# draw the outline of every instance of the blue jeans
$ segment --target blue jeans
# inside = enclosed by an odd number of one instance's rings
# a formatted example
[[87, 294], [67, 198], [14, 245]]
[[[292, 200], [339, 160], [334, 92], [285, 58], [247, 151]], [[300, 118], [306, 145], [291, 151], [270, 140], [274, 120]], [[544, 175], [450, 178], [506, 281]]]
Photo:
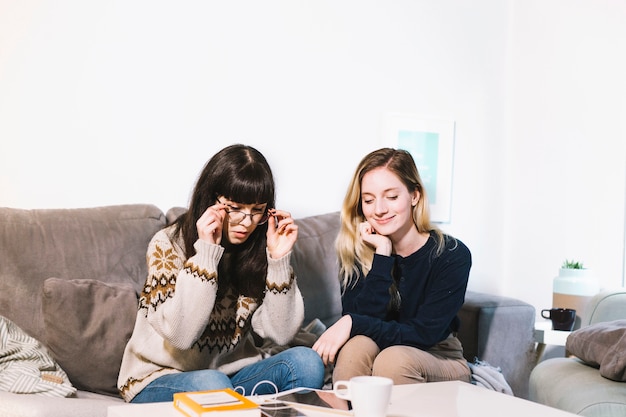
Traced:
[[298, 387], [321, 388], [324, 382], [324, 365], [319, 355], [310, 348], [301, 346], [291, 348], [258, 362], [245, 367], [230, 377], [219, 371], [210, 369], [184, 372], [164, 375], [151, 382], [138, 394], [133, 398], [132, 403], [162, 402], [173, 401], [173, 393], [228, 388], [232, 388], [245, 395], [260, 394], [269, 394]]

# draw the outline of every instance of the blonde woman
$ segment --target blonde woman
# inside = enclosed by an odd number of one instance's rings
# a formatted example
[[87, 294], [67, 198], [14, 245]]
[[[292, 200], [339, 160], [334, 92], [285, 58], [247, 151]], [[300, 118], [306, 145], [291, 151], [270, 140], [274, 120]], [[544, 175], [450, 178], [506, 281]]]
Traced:
[[461, 241], [444, 234], [430, 222], [426, 192], [413, 159], [408, 151], [384, 148], [370, 153], [359, 164], [347, 191], [341, 213], [341, 227], [337, 241], [342, 287], [343, 316], [323, 334], [313, 346], [326, 365], [334, 363], [333, 380], [344, 380], [359, 375], [374, 375], [390, 377], [397, 384], [453, 380], [470, 381], [471, 373], [463, 354], [462, 346], [456, 335], [459, 325], [457, 314], [464, 301], [471, 263], [471, 252]]

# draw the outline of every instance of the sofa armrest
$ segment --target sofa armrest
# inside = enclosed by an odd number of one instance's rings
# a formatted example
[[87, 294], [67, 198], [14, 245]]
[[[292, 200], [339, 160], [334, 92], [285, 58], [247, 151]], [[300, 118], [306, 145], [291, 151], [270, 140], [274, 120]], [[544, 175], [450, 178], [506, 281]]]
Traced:
[[512, 298], [476, 292], [467, 291], [465, 302], [459, 314], [461, 325], [458, 336], [463, 345], [465, 358], [472, 363], [477, 358], [501, 369], [506, 380], [517, 397], [528, 398], [528, 381], [535, 358], [534, 326], [535, 318], [535, 308], [528, 303]]

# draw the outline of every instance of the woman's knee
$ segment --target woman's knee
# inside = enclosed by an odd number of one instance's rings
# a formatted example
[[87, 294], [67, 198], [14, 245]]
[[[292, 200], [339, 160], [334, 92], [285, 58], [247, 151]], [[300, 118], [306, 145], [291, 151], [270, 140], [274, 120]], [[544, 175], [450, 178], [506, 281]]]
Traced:
[[281, 352], [274, 356], [272, 360], [275, 366], [280, 365], [287, 374], [283, 374], [286, 379], [290, 381], [290, 388], [298, 387], [319, 388], [323, 387], [325, 370], [323, 362], [318, 353], [309, 347], [301, 346], [296, 346]]
[[426, 382], [424, 373], [420, 363], [425, 357], [422, 358], [421, 351], [413, 352], [412, 350], [418, 348], [410, 348], [406, 346], [392, 346], [381, 351], [374, 361], [372, 374], [378, 376], [382, 376], [390, 378], [397, 384], [415, 383]]
[[349, 357], [362, 356], [368, 357], [372, 359], [379, 354], [380, 350], [375, 342], [371, 338], [362, 335], [358, 335], [353, 337], [346, 342], [341, 349], [339, 353], [345, 355]]
[[346, 342], [339, 352], [333, 372], [333, 381], [346, 380], [358, 375], [371, 375], [374, 361], [380, 350], [375, 342], [367, 336], [357, 335]]
[[305, 363], [312, 360], [319, 358], [321, 362], [321, 359], [318, 353], [312, 349], [308, 347], [304, 346], [296, 346], [288, 349], [278, 354], [281, 355], [289, 355], [291, 361], [299, 363]]
[[202, 370], [183, 372], [184, 378], [184, 383], [188, 385], [197, 387], [196, 391], [212, 389], [219, 389], [232, 386], [230, 378], [222, 372], [210, 369]]
[[384, 376], [391, 378], [396, 385], [402, 384], [455, 380], [461, 380], [466, 381], [469, 374], [469, 369], [464, 360], [452, 359], [438, 356], [414, 347], [404, 346], [392, 346], [382, 351], [376, 358], [373, 368], [373, 375]]
[[322, 388], [324, 381], [325, 368], [322, 360], [318, 353], [309, 347], [297, 346], [284, 351], [290, 355], [290, 360], [296, 370], [297, 377], [300, 381], [301, 386], [312, 388]]
[[232, 388], [232, 384], [228, 376], [221, 372], [214, 370], [198, 370], [196, 371], [191, 371], [168, 374], [160, 377], [150, 383], [133, 399], [132, 403], [149, 402], [155, 402], [172, 401], [174, 393], [179, 392], [200, 391], [213, 389]]

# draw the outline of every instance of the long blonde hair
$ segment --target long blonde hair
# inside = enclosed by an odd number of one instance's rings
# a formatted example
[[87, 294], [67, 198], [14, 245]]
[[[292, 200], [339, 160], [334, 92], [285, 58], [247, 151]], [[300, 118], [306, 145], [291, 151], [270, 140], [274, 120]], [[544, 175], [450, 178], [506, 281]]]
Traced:
[[361, 186], [364, 175], [376, 168], [385, 167], [395, 174], [405, 185], [410, 193], [416, 190], [420, 193], [420, 198], [411, 215], [419, 233], [425, 233], [434, 232], [437, 242], [436, 257], [443, 251], [445, 244], [443, 234], [440, 229], [431, 223], [427, 195], [413, 158], [410, 153], [404, 150], [389, 148], [381, 148], [366, 155], [359, 164], [351, 180], [342, 205], [340, 230], [336, 242], [336, 250], [338, 255], [340, 270], [340, 277], [344, 290], [348, 285], [355, 283], [361, 269], [365, 276], [370, 271], [374, 254], [374, 250], [361, 239], [358, 233], [358, 225], [366, 220], [363, 214], [361, 202]]

